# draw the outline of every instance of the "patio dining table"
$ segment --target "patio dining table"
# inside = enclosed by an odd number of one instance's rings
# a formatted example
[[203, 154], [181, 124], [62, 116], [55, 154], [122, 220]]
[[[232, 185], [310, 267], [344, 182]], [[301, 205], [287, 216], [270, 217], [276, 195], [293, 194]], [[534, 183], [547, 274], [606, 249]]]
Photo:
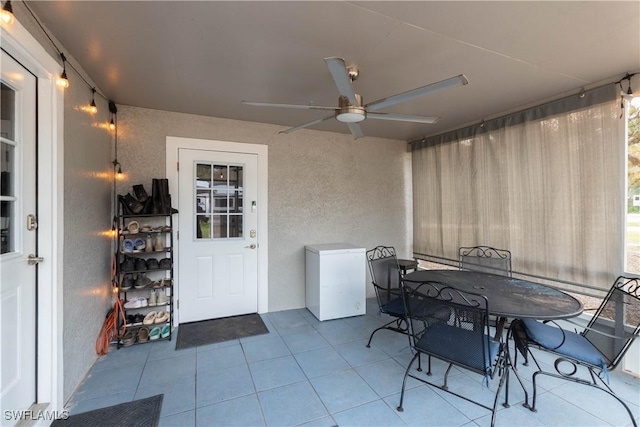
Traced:
[[[542, 284], [521, 279], [488, 273], [463, 270], [417, 270], [404, 276], [403, 281], [405, 286], [415, 286], [423, 282], [438, 282], [466, 292], [481, 294], [487, 297], [489, 313], [497, 317], [494, 340], [498, 341], [502, 339], [503, 329], [507, 319], [518, 319], [529, 318], [543, 320], [555, 320], [571, 318], [580, 315], [583, 310], [583, 305], [574, 297], [557, 289]], [[510, 369], [505, 372], [507, 376], [504, 407], [509, 407], [508, 399], [509, 393], [509, 370], [513, 370], [525, 394], [525, 407], [528, 407], [528, 393], [511, 360], [507, 345], [507, 364]]]
[[464, 291], [481, 294], [488, 298], [490, 314], [503, 318], [514, 319], [532, 318], [542, 320], [554, 320], [570, 318], [580, 315], [583, 310], [582, 304], [574, 297], [560, 290], [538, 283], [516, 278], [486, 273], [463, 270], [419, 270], [407, 274], [404, 278], [404, 283], [439, 282]]

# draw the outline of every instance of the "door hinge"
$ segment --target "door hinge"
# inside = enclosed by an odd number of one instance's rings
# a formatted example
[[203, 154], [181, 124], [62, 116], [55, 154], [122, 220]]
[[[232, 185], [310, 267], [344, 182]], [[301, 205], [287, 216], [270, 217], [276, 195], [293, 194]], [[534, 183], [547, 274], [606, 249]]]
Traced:
[[179, 162], [177, 162], [177, 170], [179, 173]]
[[176, 240], [179, 240], [179, 229], [176, 233]]
[[176, 306], [179, 311], [179, 299], [177, 299], [176, 302]]
[[32, 231], [37, 230], [38, 226], [38, 222], [37, 218], [34, 214], [31, 214], [27, 215], [27, 229], [28, 231]]

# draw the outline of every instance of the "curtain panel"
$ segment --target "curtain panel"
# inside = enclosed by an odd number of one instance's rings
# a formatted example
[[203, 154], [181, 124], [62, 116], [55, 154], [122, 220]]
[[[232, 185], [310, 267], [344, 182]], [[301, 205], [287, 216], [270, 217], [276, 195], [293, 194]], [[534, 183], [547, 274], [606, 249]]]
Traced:
[[[623, 271], [625, 172], [625, 140], [619, 100], [614, 85], [587, 92], [582, 98], [577, 95], [485, 123], [412, 143], [414, 219], [414, 254], [457, 259], [459, 246], [485, 245], [511, 250], [513, 271], [607, 290], [613, 280]], [[561, 285], [565, 289], [579, 291], [575, 286]]]

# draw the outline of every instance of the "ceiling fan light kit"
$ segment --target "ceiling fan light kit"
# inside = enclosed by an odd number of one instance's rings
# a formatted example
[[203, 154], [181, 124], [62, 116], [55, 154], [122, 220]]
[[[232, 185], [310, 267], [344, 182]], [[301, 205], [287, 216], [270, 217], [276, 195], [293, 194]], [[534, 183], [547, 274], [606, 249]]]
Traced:
[[350, 103], [349, 99], [345, 96], [339, 96], [339, 106], [335, 112], [335, 118], [339, 121], [346, 123], [356, 123], [365, 120], [366, 116], [366, 110], [362, 106], [362, 98], [359, 94], [355, 94], [357, 105], [355, 106]]
[[324, 59], [339, 91], [338, 108], [308, 105], [282, 104], [242, 101], [244, 105], [267, 107], [326, 110], [333, 110], [334, 114], [279, 132], [283, 133], [290, 133], [300, 129], [307, 128], [333, 118], [347, 124], [352, 134], [356, 139], [364, 136], [360, 127], [359, 123], [368, 118], [373, 119], [432, 124], [437, 122], [440, 118], [393, 113], [385, 113], [377, 112], [378, 110], [417, 98], [431, 93], [461, 85], [468, 85], [468, 79], [463, 74], [372, 102], [363, 106], [362, 96], [355, 93], [351, 83], [359, 77], [359, 70], [355, 67], [347, 67], [343, 58], [329, 57]]

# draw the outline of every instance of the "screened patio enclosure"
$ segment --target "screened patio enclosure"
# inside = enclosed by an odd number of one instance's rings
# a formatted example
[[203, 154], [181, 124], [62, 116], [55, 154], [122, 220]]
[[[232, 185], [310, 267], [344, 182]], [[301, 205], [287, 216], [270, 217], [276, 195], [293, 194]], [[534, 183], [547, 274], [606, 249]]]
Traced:
[[412, 142], [414, 238], [414, 254], [416, 258], [456, 265], [458, 247], [480, 245], [504, 248], [511, 250], [513, 272], [569, 291], [601, 297], [625, 268], [626, 158], [626, 115], [629, 102], [621, 97], [618, 85], [610, 84], [532, 108], [444, 134]]

